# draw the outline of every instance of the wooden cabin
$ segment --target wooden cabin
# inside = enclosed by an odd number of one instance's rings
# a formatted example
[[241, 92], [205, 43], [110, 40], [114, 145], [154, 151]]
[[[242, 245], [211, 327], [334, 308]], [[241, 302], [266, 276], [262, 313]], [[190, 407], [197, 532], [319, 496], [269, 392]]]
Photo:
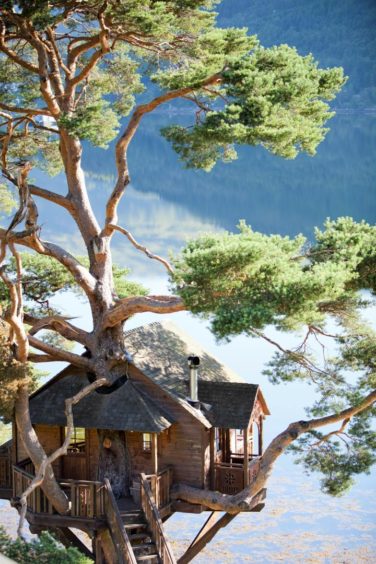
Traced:
[[[142, 474], [148, 480], [162, 519], [175, 511], [198, 512], [206, 508], [179, 501], [170, 502], [169, 491], [172, 484], [181, 482], [198, 488], [211, 489], [230, 494], [238, 493], [251, 480], [251, 473], [257, 471], [257, 461], [262, 454], [263, 442], [263, 422], [269, 411], [259, 386], [243, 382], [236, 374], [202, 349], [200, 345], [169, 321], [138, 327], [125, 334], [125, 346], [131, 360], [124, 367], [124, 375], [109, 388], [100, 388], [83, 399], [73, 410], [75, 427], [68, 454], [54, 462], [55, 475], [63, 483], [102, 483], [107, 478], [116, 499], [133, 497], [135, 504], [140, 504]], [[64, 399], [71, 397], [88, 384], [93, 377], [82, 369], [68, 366], [33, 394], [30, 400], [31, 419], [39, 438], [48, 454], [61, 445], [65, 435]], [[27, 456], [15, 425], [11, 456], [16, 468], [24, 467]]]

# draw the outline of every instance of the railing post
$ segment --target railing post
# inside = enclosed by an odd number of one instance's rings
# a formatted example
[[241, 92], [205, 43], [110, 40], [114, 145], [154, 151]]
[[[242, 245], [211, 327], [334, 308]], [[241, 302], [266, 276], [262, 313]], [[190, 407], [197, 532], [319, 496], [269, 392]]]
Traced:
[[247, 486], [249, 483], [249, 475], [248, 468], [249, 464], [248, 457], [249, 435], [249, 431], [248, 426], [244, 431], [244, 444], [243, 453], [244, 451], [243, 470], [244, 475], [243, 482], [243, 488]]

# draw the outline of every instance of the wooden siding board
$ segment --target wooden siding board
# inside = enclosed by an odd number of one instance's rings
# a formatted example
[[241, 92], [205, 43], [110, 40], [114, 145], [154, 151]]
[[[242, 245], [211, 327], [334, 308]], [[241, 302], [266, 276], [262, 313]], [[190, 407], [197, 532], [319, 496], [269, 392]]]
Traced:
[[[172, 398], [167, 393], [135, 367], [131, 366], [129, 371], [131, 379], [160, 406], [173, 416], [176, 421], [169, 429], [159, 434], [158, 439], [159, 444], [158, 455], [159, 470], [168, 465], [173, 465], [174, 473], [174, 482], [182, 481], [193, 486], [204, 487], [205, 481], [205, 470], [204, 466], [205, 452], [209, 444], [209, 439], [204, 427], [197, 419]], [[134, 474], [142, 465], [152, 469], [151, 457], [141, 452], [140, 434], [134, 433], [127, 433], [127, 439], [132, 436], [128, 445], [131, 450]]]

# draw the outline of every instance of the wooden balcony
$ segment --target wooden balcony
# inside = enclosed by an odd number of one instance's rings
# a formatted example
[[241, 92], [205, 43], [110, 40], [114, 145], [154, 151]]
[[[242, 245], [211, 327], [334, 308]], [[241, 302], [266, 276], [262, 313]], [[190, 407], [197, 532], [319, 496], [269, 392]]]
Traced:
[[260, 457], [252, 457], [249, 461], [246, 467], [243, 462], [217, 463], [214, 464], [214, 489], [223, 493], [231, 495], [235, 494], [239, 492], [250, 483], [258, 471]]
[[[40, 528], [53, 527], [65, 530], [70, 527], [78, 528], [88, 533], [96, 539], [97, 549], [104, 552], [108, 561], [123, 564], [137, 564], [137, 559], [134, 552], [123, 521], [124, 512], [119, 511], [119, 500], [114, 497], [109, 480], [102, 482], [75, 480], [65, 480], [59, 481], [69, 500], [69, 511], [64, 515], [58, 515], [40, 487], [37, 487], [27, 499], [27, 519], [30, 524]], [[157, 551], [155, 555], [159, 562], [166, 564], [177, 564], [163, 529], [162, 519], [165, 511], [170, 507], [170, 486], [172, 478], [171, 469], [168, 468], [157, 475], [140, 475], [140, 511], [144, 515]], [[32, 482], [34, 476], [21, 468], [13, 465], [13, 503], [17, 506], [17, 501]]]

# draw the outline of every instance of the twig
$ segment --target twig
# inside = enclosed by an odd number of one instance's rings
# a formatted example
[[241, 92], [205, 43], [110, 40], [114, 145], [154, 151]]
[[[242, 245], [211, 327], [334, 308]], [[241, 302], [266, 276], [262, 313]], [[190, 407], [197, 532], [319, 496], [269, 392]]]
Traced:
[[154, 254], [144, 246], [137, 242], [134, 238], [132, 234], [126, 229], [120, 226], [113, 224], [109, 224], [107, 228], [118, 231], [127, 237], [129, 241], [133, 244], [133, 246], [142, 252], [145, 253], [148, 258], [156, 260], [162, 263], [168, 271], [172, 274], [174, 271], [171, 265], [167, 260], [163, 258], [158, 255]]

